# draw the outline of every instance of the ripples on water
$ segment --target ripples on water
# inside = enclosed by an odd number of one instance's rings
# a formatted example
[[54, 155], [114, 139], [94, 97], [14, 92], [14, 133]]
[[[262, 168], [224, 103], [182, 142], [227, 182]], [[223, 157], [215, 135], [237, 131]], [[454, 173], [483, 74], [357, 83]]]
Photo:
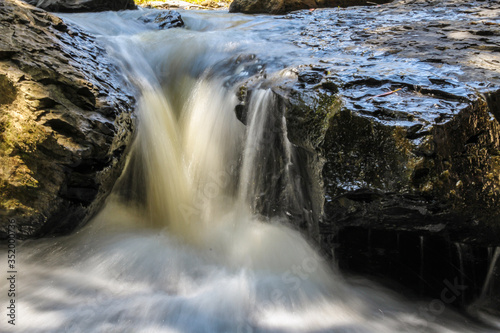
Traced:
[[[221, 13], [183, 13], [187, 28], [162, 31], [153, 30], [136, 20], [140, 10], [121, 13], [77, 14], [63, 16], [94, 33], [125, 69], [131, 81], [140, 91], [138, 113], [139, 130], [124, 175], [103, 211], [85, 228], [72, 236], [24, 242], [19, 248], [18, 321], [15, 331], [24, 332], [398, 332], [488, 332], [448, 309], [436, 316], [425, 310], [432, 301], [426, 300], [411, 303], [390, 291], [364, 280], [347, 281], [296, 232], [285, 226], [286, 222], [280, 215], [263, 224], [252, 212], [253, 204], [270, 185], [258, 180], [262, 174], [270, 172], [262, 159], [271, 158], [264, 153], [270, 144], [264, 138], [267, 119], [271, 113], [271, 95], [265, 89], [256, 93], [249, 114], [254, 117], [247, 128], [236, 119], [233, 111], [237, 101], [228, 79], [248, 76], [245, 67], [234, 63], [217, 75], [209, 70], [234, 55], [254, 53], [271, 68], [282, 68], [298, 59], [299, 49], [289, 44], [278, 44], [279, 37], [300, 27], [295, 22], [260, 16], [251, 17]], [[281, 141], [285, 164], [293, 163], [286, 134]], [[274, 171], [277, 177], [287, 173], [286, 168]], [[291, 196], [295, 188], [291, 187], [282, 192]]]

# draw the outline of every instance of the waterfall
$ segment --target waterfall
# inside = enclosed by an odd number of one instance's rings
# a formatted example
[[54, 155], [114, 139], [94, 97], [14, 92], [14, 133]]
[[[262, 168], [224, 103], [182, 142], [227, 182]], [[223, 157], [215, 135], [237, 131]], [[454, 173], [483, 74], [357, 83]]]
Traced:
[[488, 271], [483, 287], [481, 298], [493, 295], [494, 290], [495, 286], [495, 277], [500, 275], [499, 267], [500, 251], [500, 247], [497, 247], [495, 250], [490, 262]]
[[474, 302], [468, 309], [470, 313], [489, 323], [497, 328], [500, 328], [500, 323], [496, 320], [496, 316], [500, 315], [500, 273], [500, 247], [496, 247], [493, 253], [490, 261], [488, 270], [479, 299]]
[[[183, 13], [188, 28], [156, 32], [128, 22], [141, 12], [65, 15], [66, 19], [96, 33], [138, 90], [138, 131], [123, 174], [103, 210], [83, 229], [72, 236], [25, 242], [19, 248], [22, 258], [19, 286], [19, 332], [407, 332], [440, 332], [483, 331], [481, 327], [468, 323], [448, 309], [435, 318], [421, 312], [426, 300], [413, 304], [380, 286], [361, 279], [346, 280], [322, 258], [301, 234], [288, 226], [291, 218], [307, 219], [309, 204], [303, 191], [303, 166], [295, 147], [288, 140], [283, 106], [270, 89], [257, 89], [250, 98], [247, 127], [238, 121], [234, 111], [237, 102], [234, 83], [245, 76], [245, 67], [233, 60], [241, 53], [251, 54], [256, 45], [266, 44], [259, 36], [261, 26], [277, 24], [272, 18], [226, 15]], [[262, 55], [278, 46], [269, 43], [261, 49]], [[0, 293], [5, 296], [7, 284], [1, 284]], [[109, 27], [123, 27], [119, 32]]]
[[425, 269], [424, 246], [424, 236], [420, 235], [422, 236], [419, 236], [419, 246], [420, 252], [419, 261], [420, 259], [419, 275], [420, 283], [419, 281], [420, 290], [420, 294], [423, 294], [425, 281], [425, 275], [424, 277]]
[[500, 248], [498, 247], [488, 247], [488, 271], [481, 292], [481, 297], [479, 298], [483, 298], [488, 295], [491, 295], [493, 291], [492, 285], [491, 281], [494, 274], [495, 269], [498, 259], [499, 261], [500, 255]]
[[297, 169], [298, 162], [294, 153], [294, 148], [287, 138], [286, 120], [283, 107], [271, 89], [253, 91], [247, 117], [249, 119], [246, 142], [244, 148], [239, 197], [244, 203], [249, 205], [252, 212], [267, 216], [276, 216], [285, 215], [290, 216], [303, 213], [294, 211], [299, 207], [306, 207], [302, 194], [304, 190], [301, 185], [300, 175]]
[[[466, 275], [464, 258], [465, 252], [467, 248], [465, 244], [458, 243], [454, 243], [457, 250], [458, 263], [459, 265], [460, 281], [461, 285], [466, 285], [466, 280], [465, 282]], [[462, 293], [461, 298], [462, 298], [462, 302], [465, 303], [465, 293]]]

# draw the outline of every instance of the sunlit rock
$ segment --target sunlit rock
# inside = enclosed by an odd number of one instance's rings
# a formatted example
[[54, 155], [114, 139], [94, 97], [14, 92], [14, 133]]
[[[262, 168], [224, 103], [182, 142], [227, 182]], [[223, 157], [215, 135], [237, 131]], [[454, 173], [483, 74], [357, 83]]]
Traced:
[[9, 219], [14, 219], [19, 230], [18, 237], [29, 237], [68, 232], [87, 219], [103, 202], [121, 171], [124, 163], [124, 153], [131, 139], [134, 123], [132, 112], [135, 103], [132, 90], [110, 62], [104, 49], [96, 44], [95, 38], [74, 27], [68, 26], [59, 18], [40, 9], [34, 8], [20, 1], [8, 0], [0, 2], [0, 237], [5, 237]]

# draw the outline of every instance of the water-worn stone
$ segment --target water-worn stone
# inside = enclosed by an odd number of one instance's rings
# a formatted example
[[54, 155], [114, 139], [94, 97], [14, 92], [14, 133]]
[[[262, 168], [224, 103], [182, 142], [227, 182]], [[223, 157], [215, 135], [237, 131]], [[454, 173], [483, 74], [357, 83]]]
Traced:
[[495, 247], [500, 246], [500, 35], [500, 3], [488, 1], [399, 0], [382, 6], [302, 11], [276, 17], [287, 27], [279, 37], [298, 47], [299, 60], [285, 54], [280, 73], [266, 69], [245, 82], [238, 92], [241, 104], [235, 109], [237, 117], [245, 123], [247, 104], [254, 88], [271, 88], [282, 106], [276, 113], [285, 115], [288, 138], [298, 151], [307, 151], [308, 177], [314, 180], [308, 192], [319, 201], [312, 207], [320, 217], [317, 228], [297, 226], [317, 240], [325, 254], [335, 254], [335, 260], [341, 269], [395, 280], [419, 293], [439, 300], [451, 280], [464, 286], [459, 296], [449, 300], [448, 304], [462, 307], [483, 318], [498, 316], [499, 292], [484, 281], [495, 281]]
[[231, 4], [229, 10], [231, 12], [240, 12], [250, 14], [262, 13], [277, 14], [281, 14], [297, 10], [333, 7], [365, 6], [370, 6], [378, 4], [387, 3], [393, 0], [375, 0], [371, 1], [365, 0], [234, 0]]
[[[322, 157], [322, 177], [318, 182], [324, 183], [324, 215], [318, 229], [326, 249], [340, 229], [356, 226], [368, 229], [401, 230], [445, 235], [455, 241], [500, 246], [500, 127], [499, 123], [500, 77], [499, 30], [500, 5], [489, 2], [473, 2], [404, 0], [378, 7], [363, 7], [344, 9], [328, 9], [290, 14], [282, 18], [302, 24], [299, 32], [290, 31], [291, 42], [313, 55], [314, 62], [289, 69], [286, 79], [273, 79], [259, 85], [270, 86], [286, 103], [287, 131], [291, 142]], [[259, 78], [251, 78], [242, 91], [251, 90]], [[239, 105], [237, 115], [244, 121], [246, 111]]]
[[18, 0], [4, 0], [0, 5], [0, 238], [5, 238], [9, 219], [14, 219], [18, 229], [18, 237], [32, 237], [68, 232], [87, 220], [102, 203], [121, 171], [124, 163], [124, 154], [131, 139], [134, 126], [132, 111], [135, 104], [132, 88], [127, 85], [115, 66], [110, 61], [104, 49], [98, 45], [93, 37], [73, 26], [68, 25], [58, 17]]
[[136, 6], [133, 0], [23, 0], [32, 5], [45, 10], [59, 12], [93, 12], [113, 10], [115, 11], [119, 10], [136, 9]]
[[155, 12], [149, 12], [139, 17], [139, 20], [145, 23], [154, 25], [160, 29], [166, 29], [178, 27], [183, 27], [184, 23], [181, 16], [177, 11], [160, 11], [159, 13]]

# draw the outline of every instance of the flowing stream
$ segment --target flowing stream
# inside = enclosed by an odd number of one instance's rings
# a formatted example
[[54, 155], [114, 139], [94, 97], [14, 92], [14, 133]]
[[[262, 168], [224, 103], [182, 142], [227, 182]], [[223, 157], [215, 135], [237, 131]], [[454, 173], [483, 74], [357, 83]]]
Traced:
[[[146, 11], [63, 15], [65, 19], [81, 26], [96, 35], [123, 68], [138, 91], [138, 131], [125, 171], [102, 212], [82, 230], [68, 237], [23, 242], [19, 249], [20, 265], [17, 332], [399, 332], [493, 332], [446, 308], [433, 309], [433, 300], [406, 300], [390, 291], [362, 279], [347, 280], [298, 233], [287, 225], [288, 217], [297, 213], [292, 208], [307, 207], [305, 193], [300, 192], [301, 163], [286, 136], [286, 119], [275, 115], [276, 102], [268, 89], [263, 88], [255, 92], [249, 105], [246, 126], [236, 118], [236, 82], [249, 76], [249, 68], [262, 66], [258, 59], [278, 73], [300, 52], [292, 45], [278, 40], [291, 23], [264, 16], [247, 16], [222, 13], [182, 12], [187, 27], [160, 31], [138, 20]], [[7, 292], [2, 283], [1, 294]], [[269, 137], [270, 128], [276, 129]]]

